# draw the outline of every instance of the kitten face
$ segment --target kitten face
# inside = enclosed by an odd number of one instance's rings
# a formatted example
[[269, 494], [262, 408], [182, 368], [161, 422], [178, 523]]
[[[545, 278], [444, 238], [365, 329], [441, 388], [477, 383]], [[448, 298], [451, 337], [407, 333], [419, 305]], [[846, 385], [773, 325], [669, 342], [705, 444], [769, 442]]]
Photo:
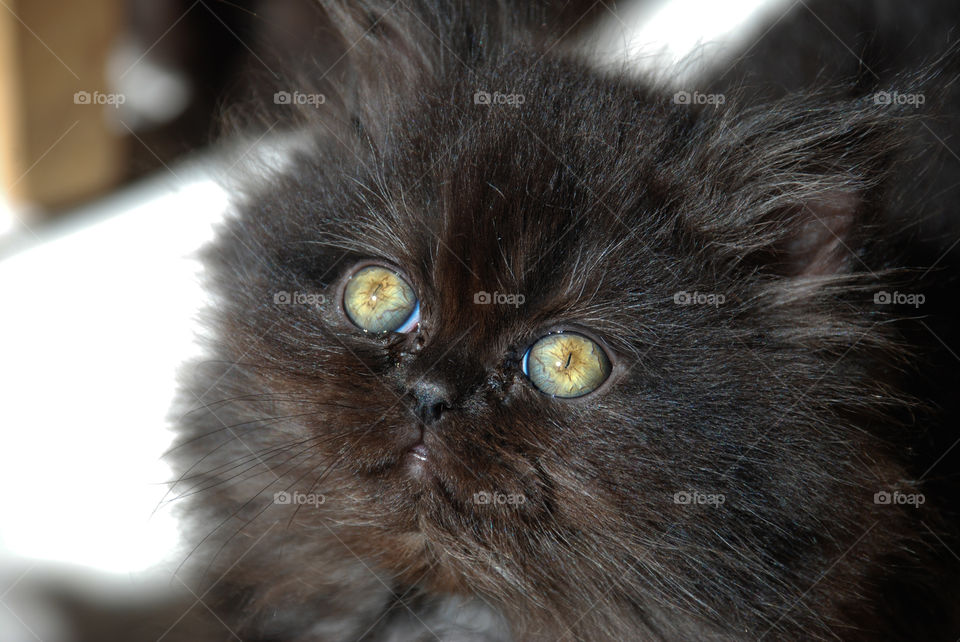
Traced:
[[[897, 445], [905, 438], [898, 422], [913, 402], [897, 391], [900, 343], [872, 295], [891, 282], [881, 228], [889, 161], [898, 144], [898, 117], [863, 101], [839, 102], [815, 94], [760, 106], [729, 99], [721, 108], [675, 104], [670, 93], [645, 89], [511, 43], [508, 54], [477, 55], [475, 71], [429, 64], [405, 87], [346, 106], [347, 115], [314, 123], [315, 145], [246, 199], [207, 256], [215, 294], [216, 356], [226, 364], [212, 383], [230, 416], [187, 432], [196, 440], [187, 472], [208, 480], [214, 493], [202, 506], [233, 528], [223, 565], [246, 554], [233, 538], [277, 540], [273, 553], [229, 567], [250, 608], [271, 623], [277, 604], [298, 604], [307, 623], [321, 611], [310, 603], [372, 574], [380, 584], [361, 593], [375, 602], [374, 590], [479, 596], [506, 616], [517, 639], [556, 639], [573, 627], [591, 638], [623, 639], [639, 632], [681, 639], [768, 631], [825, 634], [838, 625], [876, 631], [874, 606], [892, 594], [882, 561], [915, 546], [915, 514], [872, 504], [877, 489], [910, 487]], [[501, 105], [475, 99], [478, 90], [524, 97]], [[361, 561], [347, 581], [332, 570], [342, 559]], [[403, 57], [417, 58], [417, 47], [407, 42]], [[287, 522], [282, 535], [267, 524]], [[379, 37], [400, 37], [386, 26]]]
[[[571, 69], [547, 68], [525, 86], [532, 97], [523, 110], [471, 104], [472, 87], [460, 80], [435, 95], [460, 95], [462, 107], [429, 95], [397, 118], [388, 133], [367, 140], [338, 167], [309, 156], [246, 207], [225, 238], [222, 321], [238, 361], [270, 364], [251, 376], [275, 402], [258, 413], [294, 418], [272, 428], [303, 451], [282, 477], [292, 491], [323, 493], [320, 511], [295, 511], [298, 528], [321, 530], [330, 518], [354, 531], [350, 547], [404, 581], [444, 590], [502, 595], [535, 591], [558, 603], [599, 598], [614, 574], [656, 602], [692, 607], [677, 585], [717, 608], [731, 598], [723, 587], [734, 579], [767, 599], [784, 600], [815, 571], [801, 566], [787, 575], [760, 560], [704, 552], [781, 520], [780, 505], [799, 506], [792, 527], [762, 535], [788, 557], [802, 558], [814, 548], [823, 523], [846, 524], [852, 513], [840, 490], [851, 485], [865, 495], [877, 482], [853, 460], [865, 437], [853, 398], [823, 398], [818, 388], [874, 390], [864, 360], [837, 360], [853, 343], [829, 338], [863, 331], [849, 305], [837, 310], [835, 289], [758, 268], [745, 248], [733, 259], [720, 239], [767, 212], [737, 191], [705, 194], [726, 161], [716, 149], [708, 159], [682, 134], [714, 125], [693, 121], [691, 111], [637, 91], [597, 82], [588, 101], [549, 93]], [[582, 337], [609, 359], [610, 371], [591, 392], [568, 400], [543, 393], [524, 371], [525, 354], [540, 340], [556, 332]], [[374, 266], [409, 286], [419, 306], [419, 321], [399, 332], [364, 332], [344, 307], [346, 288], [361, 270]], [[278, 291], [323, 296], [322, 305], [273, 304]], [[830, 239], [816, 235], [796, 245], [818, 257]], [[703, 554], [711, 559], [712, 575], [699, 577]], [[715, 498], [707, 505], [685, 505], [687, 497]], [[563, 567], [533, 561], [565, 558]]]
[[[266, 280], [266, 301], [280, 287], [324, 294], [324, 304], [315, 309], [299, 306], [275, 307], [273, 321], [290, 332], [273, 330], [261, 340], [269, 350], [311, 363], [289, 362], [294, 373], [306, 370], [313, 379], [296, 383], [298, 392], [345, 409], [327, 410], [303, 434], [343, 431], [345, 439], [333, 450], [345, 454], [340, 465], [394, 511], [384, 527], [417, 530], [420, 519], [453, 530], [491, 520], [550, 520], [541, 499], [551, 482], [540, 461], [555, 449], [582, 450], [575, 460], [589, 456], [589, 439], [624, 439], [637, 430], [623, 420], [622, 397], [629, 392], [632, 363], [655, 335], [630, 308], [647, 288], [665, 292], [657, 297], [672, 302], [672, 292], [660, 283], [671, 276], [656, 253], [643, 253], [649, 226], [628, 228], [622, 217], [645, 218], [641, 194], [613, 209], [595, 198], [594, 191], [615, 187], [594, 179], [592, 186], [573, 171], [607, 142], [600, 138], [559, 158], [520, 135], [525, 125], [519, 115], [485, 112], [471, 105], [468, 140], [457, 140], [463, 130], [449, 129], [449, 140], [433, 142], [443, 155], [403, 157], [428, 131], [399, 132], [396, 157], [367, 157], [359, 178], [310, 193], [312, 182], [330, 180], [306, 171], [274, 198], [314, 204], [331, 193], [340, 196], [335, 202], [319, 202], [315, 212], [302, 212], [286, 238], [272, 239], [282, 280]], [[554, 398], [539, 390], [523, 372], [524, 356], [539, 339], [560, 332], [584, 338], [608, 359], [610, 369], [588, 394], [572, 399]], [[344, 290], [357, 273], [370, 265], [385, 267], [409, 284], [419, 304], [419, 323], [411, 332], [365, 333], [344, 309]], [[473, 501], [482, 492], [523, 496], [527, 501], [511, 512]], [[436, 104], [437, 112], [421, 114], [425, 123], [462, 117]], [[516, 166], [486, 164], [483, 157], [492, 153], [514, 159]], [[608, 229], [622, 228], [622, 241], [611, 246]], [[314, 359], [304, 347], [304, 337], [318, 348]], [[409, 451], [422, 441], [425, 461]], [[649, 270], [644, 281], [633, 276]]]

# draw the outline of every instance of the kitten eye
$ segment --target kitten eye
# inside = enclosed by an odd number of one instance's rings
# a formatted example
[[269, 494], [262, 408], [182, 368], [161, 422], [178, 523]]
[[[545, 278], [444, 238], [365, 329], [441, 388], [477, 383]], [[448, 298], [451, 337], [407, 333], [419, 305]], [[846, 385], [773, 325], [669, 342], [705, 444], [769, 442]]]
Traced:
[[411, 286], [395, 271], [379, 266], [368, 266], [359, 270], [352, 275], [344, 290], [343, 307], [348, 317], [356, 326], [365, 331], [375, 333], [393, 332], [406, 333], [414, 329], [419, 323], [419, 302]]
[[543, 392], [557, 397], [570, 398], [584, 396], [597, 388], [609, 377], [611, 370], [611, 363], [606, 353], [596, 342], [580, 334], [569, 332], [560, 332], [546, 335], [534, 343], [525, 354], [522, 361], [522, 369], [534, 386]]

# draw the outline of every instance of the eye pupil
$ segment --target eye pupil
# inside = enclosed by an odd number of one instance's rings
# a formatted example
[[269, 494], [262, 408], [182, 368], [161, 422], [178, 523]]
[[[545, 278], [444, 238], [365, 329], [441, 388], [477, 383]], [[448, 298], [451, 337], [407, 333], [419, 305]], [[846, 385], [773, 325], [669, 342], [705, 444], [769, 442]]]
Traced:
[[365, 331], [377, 333], [390, 332], [408, 332], [416, 328], [419, 322], [419, 304], [411, 285], [396, 272], [381, 266], [366, 266], [351, 276], [344, 292], [343, 307], [348, 317], [356, 326]]
[[578, 333], [566, 332], [549, 334], [535, 342], [524, 356], [521, 367], [533, 385], [545, 393], [556, 397], [571, 398], [586, 395], [600, 386], [609, 376], [611, 369], [610, 361], [603, 349], [594, 341]]

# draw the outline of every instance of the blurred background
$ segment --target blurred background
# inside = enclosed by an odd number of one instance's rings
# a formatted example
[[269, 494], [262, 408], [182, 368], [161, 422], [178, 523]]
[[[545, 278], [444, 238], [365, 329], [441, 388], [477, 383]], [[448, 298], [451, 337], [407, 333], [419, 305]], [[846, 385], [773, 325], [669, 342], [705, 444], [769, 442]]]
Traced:
[[[165, 496], [170, 471], [161, 457], [172, 439], [169, 409], [183, 363], [199, 354], [197, 314], [205, 302], [196, 254], [229, 208], [230, 179], [237, 170], [265, 161], [264, 150], [277, 150], [277, 134], [268, 123], [253, 132], [222, 131], [223, 114], [254, 99], [265, 79], [280, 77], [284, 65], [276, 43], [293, 52], [326, 37], [312, 0], [0, 0], [0, 293], [3, 299], [0, 327], [0, 641], [75, 639], [76, 618], [96, 622], [100, 605], [121, 605], [132, 619], [175, 593], [193, 599], [174, 573], [186, 554], [178, 548], [177, 521]], [[659, 75], [680, 87], [709, 65], [718, 66], [759, 38], [792, 4], [781, 0], [691, 0], [620, 2], [595, 2], [568, 36], [578, 38], [597, 65]], [[699, 65], [688, 64], [694, 50]], [[83, 639], [109, 639], [88, 633]]]
[[235, 3], [138, 0], [83, 0], [75, 3], [52, 0], [7, 0], [0, 14], [0, 76], [4, 94], [0, 110], [0, 141], [4, 153], [0, 159], [5, 197], [25, 218], [35, 221], [51, 218], [135, 179], [208, 142], [217, 98], [225, 96], [224, 88], [236, 80], [244, 49], [241, 38], [251, 41], [252, 2], [239, 1]]

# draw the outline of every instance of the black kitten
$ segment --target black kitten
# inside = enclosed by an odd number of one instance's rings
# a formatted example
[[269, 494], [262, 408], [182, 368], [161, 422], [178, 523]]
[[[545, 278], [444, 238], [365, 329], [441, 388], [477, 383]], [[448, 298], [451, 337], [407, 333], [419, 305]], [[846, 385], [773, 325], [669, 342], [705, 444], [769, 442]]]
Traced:
[[916, 153], [924, 110], [950, 94], [950, 55], [910, 73], [759, 98], [739, 71], [683, 92], [598, 73], [555, 44], [549, 24], [572, 22], [555, 6], [403, 1], [396, 3], [325, 3], [316, 51], [302, 53], [295, 84], [279, 86], [267, 123], [295, 111], [306, 150], [249, 192], [206, 255], [213, 294], [211, 360], [196, 368], [183, 398], [182, 441], [173, 452], [195, 548], [187, 563], [203, 581], [196, 591], [234, 634], [246, 640], [554, 640], [955, 639], [959, 634], [951, 459], [940, 462], [948, 421], [932, 383], [952, 383], [953, 365], [930, 333], [952, 319], [938, 284], [951, 260], [936, 224], [913, 233], [903, 202], [937, 222], [952, 211], [944, 195], [915, 189], [916, 177], [946, 178], [937, 155]]

